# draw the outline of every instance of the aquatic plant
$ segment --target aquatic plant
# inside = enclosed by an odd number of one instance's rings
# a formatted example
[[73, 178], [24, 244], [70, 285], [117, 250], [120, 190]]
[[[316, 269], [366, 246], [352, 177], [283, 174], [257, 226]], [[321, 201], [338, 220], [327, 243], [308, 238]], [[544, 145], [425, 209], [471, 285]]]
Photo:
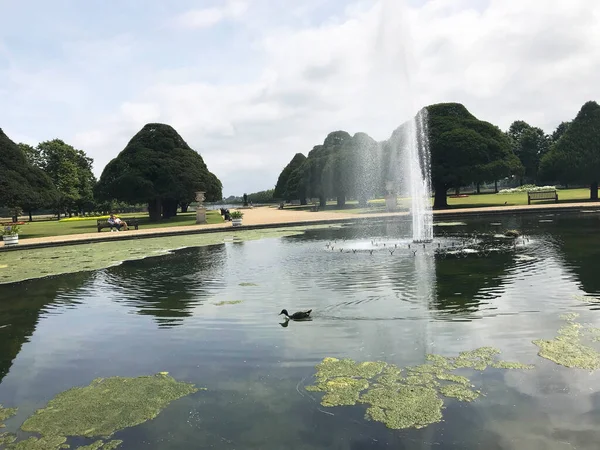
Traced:
[[74, 245], [52, 248], [39, 248], [7, 252], [0, 252], [0, 283], [10, 283], [49, 276], [102, 269], [118, 264], [124, 261], [143, 259], [152, 256], [159, 256], [181, 248], [192, 247], [200, 247], [221, 244], [233, 235], [236, 241], [245, 241], [292, 236], [301, 234], [310, 229], [324, 228], [326, 225], [255, 230], [229, 231], [190, 235], [171, 236], [167, 239], [161, 237], [120, 241], [103, 242], [81, 245]]
[[539, 347], [538, 355], [555, 363], [566, 367], [593, 370], [600, 369], [600, 352], [593, 348], [583, 343], [582, 338], [587, 336], [593, 341], [597, 341], [600, 336], [600, 329], [591, 327], [585, 327], [574, 320], [579, 316], [575, 313], [561, 315], [561, 319], [568, 322], [558, 330], [558, 334], [554, 339], [548, 340], [539, 339], [532, 342]]
[[4, 408], [1, 403], [0, 406], [0, 429], [3, 425], [2, 422], [11, 417], [15, 415], [16, 415], [18, 409], [16, 408]]
[[66, 437], [60, 436], [50, 436], [44, 437], [44, 436], [39, 438], [33, 437], [11, 444], [7, 448], [7, 450], [56, 450], [70, 448], [66, 443]]
[[234, 300], [230, 301], [221, 301], [213, 304], [216, 306], [220, 306], [229, 305], [239, 304], [243, 302], [242, 300]]
[[123, 441], [119, 440], [114, 440], [106, 442], [99, 440], [89, 445], [78, 447], [77, 450], [114, 450], [121, 445]]
[[489, 367], [508, 369], [528, 369], [534, 366], [504, 361], [497, 361], [493, 358], [501, 352], [488, 346], [470, 351], [461, 352], [457, 357], [447, 357], [431, 354], [427, 356], [427, 363], [403, 368], [383, 362], [356, 362], [350, 359], [326, 358], [316, 366], [315, 384], [305, 389], [315, 392], [325, 392], [320, 404], [327, 407], [340, 406], [351, 406], [357, 403], [367, 404], [366, 419], [383, 422], [386, 426], [393, 429], [410, 428], [420, 428], [442, 420], [443, 397], [469, 402], [476, 400], [482, 393], [474, 389], [468, 377], [451, 373], [455, 369], [465, 368], [484, 370]]
[[251, 282], [241, 282], [243, 283], [239, 283], [239, 286], [244, 287], [255, 287], [259, 285]]
[[5, 433], [0, 433], [0, 448], [4, 445], [8, 445], [12, 443], [16, 440], [16, 435], [12, 433], [11, 433], [3, 432]]
[[154, 418], [171, 402], [199, 390], [192, 384], [180, 382], [165, 374], [133, 378], [117, 377], [95, 379], [89, 386], [73, 388], [59, 394], [50, 401], [45, 408], [39, 410], [20, 426], [23, 431], [39, 433], [43, 436], [60, 436], [109, 437], [117, 431], [138, 425]]

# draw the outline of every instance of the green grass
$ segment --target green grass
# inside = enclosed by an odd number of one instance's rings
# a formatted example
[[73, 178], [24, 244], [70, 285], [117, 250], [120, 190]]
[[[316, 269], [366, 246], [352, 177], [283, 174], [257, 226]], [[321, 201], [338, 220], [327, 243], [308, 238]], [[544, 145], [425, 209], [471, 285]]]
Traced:
[[[522, 193], [504, 194], [484, 193], [486, 194], [466, 194], [468, 197], [456, 198], [448, 197], [448, 205], [450, 209], [455, 208], [464, 208], [487, 207], [508, 206], [527, 205], [527, 192]], [[347, 201], [345, 207], [337, 207], [336, 201], [328, 201], [325, 210], [334, 212], [362, 214], [379, 213], [387, 212], [384, 199], [375, 199], [369, 201], [369, 208], [360, 208], [357, 201]], [[590, 191], [586, 188], [580, 188], [576, 189], [567, 189], [558, 191], [559, 203], [580, 202], [589, 201]], [[398, 206], [400, 210], [404, 209], [407, 210], [411, 206], [408, 198], [398, 198]], [[286, 206], [286, 209], [293, 209], [310, 210], [311, 205], [306, 206]], [[553, 199], [546, 201], [534, 201], [532, 204], [554, 203]]]
[[[90, 220], [66, 221], [39, 221], [29, 222], [21, 226], [21, 231], [19, 235], [22, 239], [88, 233], [97, 233], [97, 219], [88, 219]], [[190, 213], [180, 213], [176, 216], [170, 219], [157, 222], [150, 222], [149, 218], [147, 213], [135, 213], [118, 215], [127, 222], [127, 218], [134, 217], [139, 219], [139, 229], [144, 230], [155, 228], [195, 225], [195, 212]], [[223, 223], [223, 220], [218, 211], [207, 211], [207, 224]], [[102, 232], [110, 232], [109, 228], [104, 228]]]

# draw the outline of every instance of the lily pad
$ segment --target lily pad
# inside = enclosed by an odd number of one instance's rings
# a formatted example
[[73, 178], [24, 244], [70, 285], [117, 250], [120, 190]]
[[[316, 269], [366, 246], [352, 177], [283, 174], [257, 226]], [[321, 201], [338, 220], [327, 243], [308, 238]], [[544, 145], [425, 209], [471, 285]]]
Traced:
[[58, 395], [48, 403], [46, 407], [39, 410], [20, 426], [23, 431], [39, 433], [44, 436], [63, 436], [108, 437], [120, 430], [141, 424], [154, 418], [173, 401], [198, 391], [194, 385], [178, 381], [167, 375], [158, 375], [133, 378], [118, 377], [95, 379], [89, 386], [73, 388]]

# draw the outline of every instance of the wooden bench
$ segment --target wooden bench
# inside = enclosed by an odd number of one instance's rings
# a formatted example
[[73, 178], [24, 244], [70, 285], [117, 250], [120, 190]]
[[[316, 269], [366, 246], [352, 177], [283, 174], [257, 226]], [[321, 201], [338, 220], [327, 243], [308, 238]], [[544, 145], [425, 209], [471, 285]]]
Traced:
[[[112, 230], [113, 226], [109, 224], [107, 219], [98, 219], [97, 222], [97, 228], [99, 233], [104, 228], [109, 228]], [[136, 230], [138, 230], [139, 224], [139, 220], [136, 218], [128, 218], [125, 220], [121, 219], [128, 224], [128, 229], [132, 227]]]
[[528, 199], [528, 205], [531, 205], [531, 201], [536, 200], [554, 200], [558, 204], [558, 192], [555, 190], [547, 190], [543, 191], [527, 191]]

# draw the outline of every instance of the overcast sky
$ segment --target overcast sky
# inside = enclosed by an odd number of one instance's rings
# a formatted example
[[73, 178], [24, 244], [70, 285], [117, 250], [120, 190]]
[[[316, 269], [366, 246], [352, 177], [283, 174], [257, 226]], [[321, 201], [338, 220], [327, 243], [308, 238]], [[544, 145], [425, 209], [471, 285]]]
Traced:
[[332, 130], [363, 131], [380, 140], [388, 138], [392, 130], [426, 104], [447, 101], [463, 102], [472, 113], [505, 129], [514, 119], [523, 119], [550, 132], [563, 120], [570, 120], [586, 100], [600, 100], [600, 0], [230, 0], [105, 0], [101, 1], [61, 0], [0, 0], [0, 126], [13, 141], [33, 144], [58, 137], [93, 156], [96, 174], [124, 148], [130, 138], [148, 121], [171, 124], [223, 182], [225, 196], [272, 188], [279, 173], [296, 152], [306, 153]]

